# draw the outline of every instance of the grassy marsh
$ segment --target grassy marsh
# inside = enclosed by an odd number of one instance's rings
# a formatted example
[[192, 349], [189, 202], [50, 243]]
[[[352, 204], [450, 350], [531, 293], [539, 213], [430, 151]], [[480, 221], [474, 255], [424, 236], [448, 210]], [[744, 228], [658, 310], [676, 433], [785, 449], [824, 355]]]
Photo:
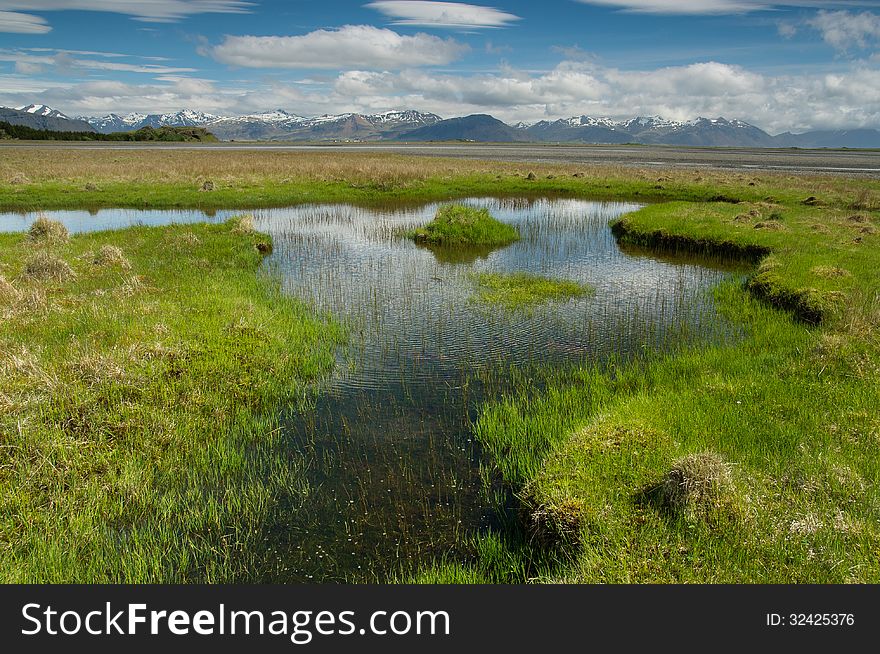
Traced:
[[[877, 211], [853, 214], [852, 199], [839, 208], [792, 204], [672, 203], [648, 207], [618, 220], [615, 230], [621, 240], [655, 247], [742, 254], [757, 264], [745, 284], [724, 283], [714, 291], [721, 311], [744, 328], [746, 337], [740, 343], [703, 347], [606, 370], [586, 367], [573, 377], [553, 383], [540, 395], [524, 394], [485, 408], [474, 430], [495, 461], [500, 475], [520, 497], [523, 535], [510, 546], [515, 553], [527, 547], [526, 562], [555, 552], [553, 566], [530, 566], [524, 576], [509, 576], [508, 581], [779, 583], [877, 583], [880, 579], [880, 491], [880, 466], [874, 453], [880, 436], [880, 287], [877, 234], [861, 229], [877, 222]], [[477, 559], [474, 565], [439, 564], [420, 575], [424, 581], [491, 580], [498, 575]], [[675, 500], [669, 484], [712, 488], [711, 501], [701, 509]], [[760, 228], [765, 213], [784, 223], [785, 229]], [[698, 460], [713, 462], [709, 474], [687, 472]]]
[[[746, 258], [756, 266], [745, 284], [727, 282], [714, 290], [719, 310], [742, 329], [743, 339], [601, 367], [585, 367], [552, 381], [538, 392], [525, 381], [517, 393], [483, 408], [473, 430], [492, 462], [493, 470], [519, 498], [519, 513], [506, 529], [477, 537], [470, 562], [443, 558], [417, 576], [428, 582], [880, 582], [880, 467], [875, 452], [880, 439], [880, 277], [880, 181], [764, 173], [517, 164], [383, 155], [196, 152], [94, 152], [39, 150], [9, 151], [0, 162], [0, 208], [18, 210], [76, 206], [179, 207], [254, 207], [341, 200], [357, 203], [411, 202], [486, 194], [608, 198], [659, 201], [615, 223], [619, 240], [653, 249], [719, 253]], [[177, 277], [171, 252], [157, 244], [169, 232], [199, 254], [182, 256], [200, 271], [227, 270], [207, 226], [125, 232], [154, 245], [137, 249], [106, 235], [76, 237], [51, 249], [76, 275], [65, 281], [24, 280], [25, 260], [36, 251], [20, 236], [1, 236], [0, 305], [4, 388], [0, 388], [0, 427], [12, 460], [1, 470], [5, 493], [0, 549], [7, 580], [61, 580], [63, 569], [80, 561], [78, 580], [176, 580], [184, 577], [226, 581], [247, 559], [247, 540], [272, 496], [308, 497], [294, 463], [274, 450], [274, 423], [253, 413], [291, 390], [282, 379], [310, 380], [331, 365], [330, 338], [318, 334], [319, 319], [252, 278], [258, 259], [252, 243], [233, 257], [232, 290], [222, 278], [191, 297], [193, 281]], [[154, 338], [131, 330], [151, 328], [162, 345], [168, 310], [184, 352], [194, 351], [201, 370], [213, 370], [221, 353], [236, 363], [220, 370], [221, 388], [205, 387], [189, 373], [191, 354], [126, 355], [135, 343]], [[282, 320], [293, 332], [272, 328], [273, 339], [222, 339], [241, 305], [258, 307], [255, 329]], [[133, 270], [93, 266], [94, 250], [109, 240], [122, 249]], [[261, 357], [267, 347], [286, 353], [296, 341], [295, 362], [278, 372]], [[233, 462], [235, 494], [218, 492], [219, 462]], [[219, 431], [204, 432], [214, 406], [229, 409]], [[129, 426], [141, 424], [160, 436], [145, 444]], [[169, 305], [152, 290], [164, 279], [176, 300]], [[113, 370], [142, 371], [135, 384], [116, 380]], [[194, 330], [207, 328], [213, 346], [200, 350]], [[182, 391], [196, 398], [192, 415], [178, 406]], [[249, 400], [243, 414], [226, 404], [237, 394]], [[110, 491], [131, 499], [120, 507], [105, 502]], [[154, 386], [146, 372], [154, 365], [165, 378]], [[57, 546], [40, 539], [45, 532], [63, 534]], [[266, 387], [252, 397], [250, 380], [266, 380]], [[706, 492], [678, 496], [681, 485]], [[157, 280], [141, 272], [157, 263]], [[250, 447], [265, 448], [261, 457], [249, 457]], [[150, 528], [130, 527], [146, 515]], [[118, 358], [116, 366], [88, 364]]]
[[532, 274], [520, 272], [521, 273], [480, 273], [472, 276], [477, 289], [475, 299], [484, 305], [499, 306], [508, 310], [527, 310], [537, 305], [549, 302], [555, 302], [583, 297], [592, 294], [595, 290], [585, 284], [573, 280], [554, 279]]
[[[334, 364], [334, 348], [343, 336], [338, 326], [282, 294], [276, 280], [257, 274], [267, 236], [240, 230], [240, 223], [140, 228], [37, 241], [24, 234], [0, 234], [0, 267], [7, 291], [0, 307], [0, 441], [4, 460], [0, 470], [0, 578], [5, 582], [229, 582], [246, 577], [260, 525], [276, 501], [305, 502], [311, 493], [299, 460], [280, 444], [277, 407], [310, 402], [310, 383], [326, 374]], [[32, 275], [27, 268], [38, 255], [64, 264], [73, 275]], [[41, 224], [40, 232], [61, 233], [57, 225]]]
[[79, 150], [48, 148], [6, 148], [0, 158], [0, 210], [31, 210], [92, 207], [240, 209], [287, 206], [315, 202], [346, 202], [360, 204], [415, 203], [481, 196], [548, 196], [647, 201], [683, 200], [705, 202], [720, 198], [757, 202], [770, 196], [789, 205], [816, 195], [829, 206], [843, 206], [860, 200], [868, 208], [880, 204], [880, 184], [875, 180], [759, 172], [643, 168], [619, 166], [497, 162], [372, 153], [245, 151]]

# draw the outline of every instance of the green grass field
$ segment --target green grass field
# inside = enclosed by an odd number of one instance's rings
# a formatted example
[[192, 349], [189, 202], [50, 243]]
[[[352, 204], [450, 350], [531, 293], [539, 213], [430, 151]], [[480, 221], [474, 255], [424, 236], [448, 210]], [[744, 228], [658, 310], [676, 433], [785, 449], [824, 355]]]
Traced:
[[311, 396], [310, 383], [326, 374], [334, 364], [334, 348], [344, 335], [334, 323], [281, 294], [276, 280], [256, 273], [262, 257], [256, 245], [269, 245], [268, 237], [252, 232], [245, 220], [225, 224], [138, 228], [77, 236], [33, 239], [21, 234], [0, 234], [0, 446], [0, 579], [4, 582], [231, 582], [245, 577], [266, 516], [279, 500], [307, 502], [310, 491], [297, 458], [281, 446], [278, 425], [279, 406], [306, 405]]
[[[663, 201], [626, 216], [613, 227], [619, 240], [656, 249], [718, 253], [745, 258], [755, 264], [745, 283], [727, 282], [715, 289], [718, 307], [744, 334], [739, 340], [566, 375], [536, 395], [523, 393], [484, 408], [473, 428], [497, 474], [518, 497], [520, 510], [505, 529], [474, 537], [472, 561], [439, 560], [414, 576], [424, 582], [880, 582], [880, 416], [880, 183], [875, 180], [716, 172], [530, 166], [386, 156], [300, 159], [235, 153], [121, 153], [112, 162], [90, 153], [18, 152], [0, 162], [0, 208], [14, 210], [112, 206], [222, 208], [336, 201], [388, 204], [492, 194]], [[259, 235], [229, 225], [140, 229], [78, 237], [46, 247], [12, 235], [0, 235], [0, 312], [0, 425], [3, 449], [0, 560], [6, 581], [229, 581], [244, 569], [263, 517], [278, 497], [309, 498], [294, 455], [277, 447], [273, 407], [309, 398], [308, 382], [327, 372], [340, 332], [257, 276]], [[117, 246], [132, 268], [118, 264], [103, 245]], [[216, 183], [214, 192], [199, 191], [209, 174]]]
[[613, 228], [622, 241], [660, 247], [758, 257], [759, 263], [745, 285], [729, 281], [715, 290], [720, 311], [743, 328], [746, 336], [738, 343], [700, 348], [606, 370], [586, 369], [551, 386], [538, 397], [516, 398], [485, 408], [474, 429], [506, 482], [519, 494], [522, 518], [508, 532], [486, 536], [475, 545], [472, 565], [443, 561], [414, 577], [422, 582], [499, 581], [778, 583], [877, 583], [880, 579], [880, 466], [876, 453], [880, 440], [880, 288], [877, 209], [864, 209], [864, 198], [836, 208], [789, 204], [672, 203], [651, 206], [621, 219]]

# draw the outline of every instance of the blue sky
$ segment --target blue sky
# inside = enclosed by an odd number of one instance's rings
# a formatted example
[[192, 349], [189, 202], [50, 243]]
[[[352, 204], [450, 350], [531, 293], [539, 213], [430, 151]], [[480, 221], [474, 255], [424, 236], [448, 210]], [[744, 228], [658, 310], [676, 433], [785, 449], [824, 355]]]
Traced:
[[880, 0], [843, 2], [748, 0], [493, 0], [484, 4], [415, 1], [239, 0], [0, 0], [0, 106], [46, 103], [72, 115], [138, 112], [167, 112], [188, 108], [229, 116], [278, 108], [302, 115], [411, 108], [451, 116], [486, 112], [508, 121], [531, 121], [585, 114], [621, 118], [650, 114], [679, 119], [721, 115], [746, 120], [772, 132], [833, 127], [880, 127]]

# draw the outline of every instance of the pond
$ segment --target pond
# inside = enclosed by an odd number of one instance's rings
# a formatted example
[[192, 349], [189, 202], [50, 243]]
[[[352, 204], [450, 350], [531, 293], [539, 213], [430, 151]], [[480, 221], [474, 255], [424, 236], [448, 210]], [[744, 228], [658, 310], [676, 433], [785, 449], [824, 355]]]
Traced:
[[[492, 525], [496, 519], [486, 488], [493, 483], [490, 466], [470, 434], [481, 405], [515, 392], [536, 392], [548, 371], [556, 373], [575, 366], [632, 358], [697, 342], [712, 342], [736, 338], [738, 331], [717, 314], [710, 289], [736, 269], [720, 262], [658, 256], [619, 247], [609, 228], [609, 220], [639, 208], [636, 204], [574, 200], [474, 198], [463, 203], [489, 209], [494, 216], [519, 228], [523, 240], [496, 250], [452, 253], [427, 249], [400, 237], [400, 231], [429, 222], [439, 207], [368, 209], [344, 205], [315, 205], [253, 211], [257, 228], [274, 236], [275, 250], [264, 264], [281, 275], [285, 291], [342, 320], [349, 328], [349, 344], [339, 350], [337, 370], [322, 386], [313, 408], [282, 416], [290, 456], [306, 462], [312, 492], [305, 504], [279, 507], [265, 531], [261, 565], [242, 581], [380, 581], [388, 574], [443, 555], [456, 556], [467, 536]], [[526, 272], [585, 283], [597, 289], [593, 295], [519, 311], [481, 305], [474, 297], [475, 272]], [[219, 222], [242, 212], [104, 210], [96, 212], [52, 212], [73, 231], [200, 221]], [[35, 216], [0, 214], [0, 231], [25, 230]]]

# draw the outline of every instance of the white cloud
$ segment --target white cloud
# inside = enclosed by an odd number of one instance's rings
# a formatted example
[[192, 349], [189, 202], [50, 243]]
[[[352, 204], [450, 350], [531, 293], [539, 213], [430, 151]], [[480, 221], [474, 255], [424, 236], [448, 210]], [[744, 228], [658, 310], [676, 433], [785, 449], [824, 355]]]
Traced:
[[20, 12], [31, 12], [73, 10], [111, 12], [130, 16], [136, 20], [151, 22], [173, 22], [192, 15], [208, 13], [247, 13], [254, 3], [241, 0], [0, 0], [0, 32], [10, 32], [39, 34], [49, 32], [51, 28], [42, 17]]
[[393, 24], [427, 26], [441, 28], [475, 29], [482, 28], [496, 28], [505, 27], [514, 22], [520, 20], [518, 16], [495, 8], [462, 3], [406, 0], [383, 0], [369, 3], [365, 6], [372, 8], [393, 19]]
[[421, 33], [406, 37], [388, 29], [382, 29], [367, 25], [349, 25], [333, 30], [319, 30], [300, 36], [227, 36], [223, 42], [204, 51], [220, 62], [236, 66], [256, 68], [344, 69], [349, 68], [397, 69], [409, 66], [434, 65], [445, 65], [455, 60], [467, 50], [467, 46], [452, 40]]
[[97, 60], [71, 57], [69, 51], [59, 51], [52, 56], [36, 55], [27, 54], [21, 51], [0, 49], [0, 61], [12, 62], [16, 64], [17, 69], [22, 66], [30, 66], [34, 67], [30, 74], [37, 74], [44, 66], [52, 66], [67, 70], [79, 68], [90, 70], [152, 74], [167, 74], [197, 72], [195, 68], [181, 67], [172, 67], [154, 64], [134, 64], [111, 61]]
[[866, 7], [877, 6], [877, 0], [839, 0], [835, 3], [824, 0], [576, 0], [584, 4], [610, 7], [629, 12], [638, 13], [681, 15], [735, 14], [756, 11], [763, 11], [786, 7], [819, 9], [837, 6]]
[[577, 0], [585, 4], [614, 7], [627, 11], [638, 13], [669, 14], [726, 14], [762, 10], [769, 8], [767, 3], [744, 0]]
[[0, 10], [0, 32], [11, 33], [38, 34], [44, 34], [50, 32], [51, 28], [42, 17], [22, 13]]
[[807, 22], [822, 34], [824, 41], [836, 49], [843, 52], [855, 49], [864, 49], [870, 47], [880, 40], [880, 15], [869, 12], [858, 13], [845, 11], [819, 11], [815, 17]]
[[498, 74], [473, 76], [429, 75], [419, 71], [383, 72], [349, 71], [339, 76], [325, 102], [342, 103], [364, 109], [383, 109], [395, 106], [406, 106], [446, 115], [487, 112], [509, 121], [551, 119], [583, 114], [624, 118], [640, 115], [659, 115], [680, 121], [703, 116], [745, 119], [771, 132], [828, 127], [880, 126], [880, 70], [859, 64], [847, 72], [833, 75], [801, 75], [767, 76], [726, 64], [711, 62], [641, 71], [620, 70], [583, 62], [568, 61], [545, 73], [530, 74], [509, 70]]
[[585, 114], [627, 119], [636, 115], [658, 115], [677, 120], [720, 116], [745, 120], [771, 133], [827, 128], [880, 127], [880, 68], [875, 61], [850, 62], [833, 74], [763, 74], [740, 67], [711, 61], [649, 70], [623, 70], [587, 61], [564, 61], [550, 70], [536, 73], [507, 68], [495, 73], [475, 75], [436, 74], [421, 70], [348, 70], [327, 79], [247, 80], [224, 84], [170, 74], [159, 76], [147, 84], [127, 84], [116, 81], [93, 81], [77, 84], [49, 82], [0, 75], [0, 105], [17, 106], [38, 102], [57, 107], [69, 115], [138, 112], [170, 112], [188, 107], [219, 114], [234, 115], [280, 107], [302, 115], [351, 112], [375, 112], [395, 108], [414, 108], [449, 117], [486, 112], [509, 122], [553, 119]]
[[24, 75], [37, 75], [44, 72], [44, 68], [42, 65], [23, 61], [16, 61], [14, 67], [16, 73]]
[[796, 25], [790, 22], [786, 21], [780, 21], [777, 25], [779, 35], [786, 39], [791, 39], [796, 35], [798, 30]]

